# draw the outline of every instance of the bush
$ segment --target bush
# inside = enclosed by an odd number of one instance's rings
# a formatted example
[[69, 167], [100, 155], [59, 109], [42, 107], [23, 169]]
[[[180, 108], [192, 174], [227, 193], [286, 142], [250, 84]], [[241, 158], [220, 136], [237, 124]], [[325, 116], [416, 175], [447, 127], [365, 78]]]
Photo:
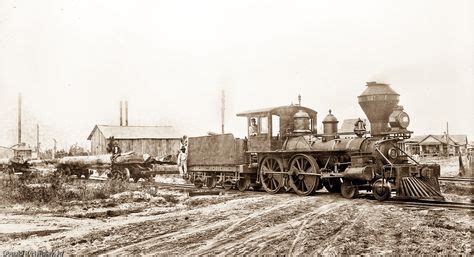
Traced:
[[[0, 202], [7, 203], [20, 203], [24, 202], [45, 203], [57, 203], [75, 200], [84, 201], [96, 199], [106, 199], [115, 194], [129, 190], [131, 183], [115, 180], [108, 180], [98, 186], [84, 181], [72, 179], [66, 176], [58, 176], [53, 174], [49, 174], [44, 176], [39, 175], [27, 176], [8, 175], [3, 177], [0, 182], [1, 187]], [[140, 186], [133, 184], [133, 188]]]

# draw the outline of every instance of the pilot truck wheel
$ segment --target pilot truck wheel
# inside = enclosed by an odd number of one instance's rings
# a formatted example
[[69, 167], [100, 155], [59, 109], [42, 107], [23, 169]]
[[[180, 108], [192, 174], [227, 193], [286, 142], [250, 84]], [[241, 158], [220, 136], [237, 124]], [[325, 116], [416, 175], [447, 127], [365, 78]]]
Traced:
[[373, 194], [376, 200], [383, 201], [389, 199], [391, 196], [391, 188], [389, 184], [381, 179], [379, 179], [373, 184], [372, 188]]
[[341, 187], [341, 193], [344, 198], [352, 199], [358, 195], [358, 188], [355, 184], [354, 186], [351, 180], [344, 179], [342, 184]]

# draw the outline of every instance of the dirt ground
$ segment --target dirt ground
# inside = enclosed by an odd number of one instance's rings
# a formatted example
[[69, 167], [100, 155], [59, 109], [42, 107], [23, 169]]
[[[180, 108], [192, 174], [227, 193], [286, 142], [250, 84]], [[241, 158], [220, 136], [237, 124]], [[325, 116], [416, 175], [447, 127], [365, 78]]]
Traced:
[[[84, 201], [72, 201], [55, 204], [21, 203], [0, 205], [0, 251], [36, 250], [63, 251], [68, 254], [94, 255], [101, 254], [139, 254], [205, 255], [282, 254], [286, 255], [343, 254], [472, 254], [472, 235], [474, 224], [469, 210], [451, 210], [443, 208], [408, 207], [375, 201], [366, 195], [352, 200], [343, 199], [339, 194], [331, 194], [323, 190], [313, 196], [301, 197], [291, 193], [268, 194], [264, 192], [219, 191], [219, 195], [190, 196], [186, 189], [164, 189], [150, 184], [114, 194], [105, 199], [95, 199]], [[472, 195], [460, 195], [450, 192], [450, 197], [472, 202]], [[181, 182], [180, 178], [164, 178], [163, 181]]]

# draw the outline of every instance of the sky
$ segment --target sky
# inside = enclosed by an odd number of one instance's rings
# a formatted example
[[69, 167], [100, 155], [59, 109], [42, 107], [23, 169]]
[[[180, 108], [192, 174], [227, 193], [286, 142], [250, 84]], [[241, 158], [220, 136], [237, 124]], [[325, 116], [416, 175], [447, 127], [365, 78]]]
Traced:
[[87, 137], [96, 124], [119, 125], [119, 100], [129, 100], [129, 125], [173, 125], [181, 132], [192, 136], [203, 135], [210, 131], [220, 132], [220, 93], [226, 91], [225, 129], [239, 137], [245, 137], [247, 122], [234, 114], [245, 110], [296, 103], [298, 95], [302, 95], [302, 105], [317, 110], [319, 123], [330, 110], [340, 120], [365, 116], [357, 103], [357, 96], [364, 91], [367, 80], [387, 83], [400, 94], [400, 103], [411, 118], [410, 130], [417, 134], [443, 134], [449, 121], [449, 134], [467, 134], [470, 141], [474, 141], [474, 0], [421, 0], [303, 1], [205, 0], [196, 1], [122, 0], [48, 0], [42, 1], [0, 0], [0, 147], [16, 144], [17, 94], [23, 95], [23, 140], [32, 146], [36, 144], [36, 124], [40, 125], [40, 140], [43, 148], [51, 148], [55, 138], [60, 149], [76, 143], [89, 148]]

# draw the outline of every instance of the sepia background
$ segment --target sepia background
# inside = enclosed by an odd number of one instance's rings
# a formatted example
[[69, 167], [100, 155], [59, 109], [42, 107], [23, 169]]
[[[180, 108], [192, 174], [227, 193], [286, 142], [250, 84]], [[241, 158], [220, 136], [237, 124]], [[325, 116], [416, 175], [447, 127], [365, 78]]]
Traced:
[[220, 115], [221, 89], [226, 93], [226, 132], [232, 132], [241, 137], [246, 135], [246, 122], [234, 116], [238, 112], [250, 109], [296, 103], [298, 94], [302, 95], [302, 104], [319, 112], [319, 123], [330, 108], [339, 120], [364, 116], [355, 98], [365, 89], [366, 80], [389, 83], [401, 96], [400, 102], [411, 117], [410, 129], [417, 134], [443, 134], [449, 121], [449, 133], [467, 134], [471, 141], [474, 136], [474, 82], [473, 78], [474, 50], [474, 2], [469, 0], [447, 1], [240, 1], [90, 1], [68, 0], [44, 1], [1, 0], [0, 5], [0, 138], [0, 145], [9, 146], [16, 143], [17, 95], [21, 92], [23, 96], [23, 137], [28, 144], [34, 145], [36, 141], [36, 124], [40, 124], [41, 147], [51, 148], [55, 137], [60, 148], [76, 143], [88, 147], [87, 137], [96, 124], [119, 124], [119, 100], [129, 100], [129, 125], [146, 125], [169, 124], [189, 135], [200, 135], [211, 131], [220, 132]]

